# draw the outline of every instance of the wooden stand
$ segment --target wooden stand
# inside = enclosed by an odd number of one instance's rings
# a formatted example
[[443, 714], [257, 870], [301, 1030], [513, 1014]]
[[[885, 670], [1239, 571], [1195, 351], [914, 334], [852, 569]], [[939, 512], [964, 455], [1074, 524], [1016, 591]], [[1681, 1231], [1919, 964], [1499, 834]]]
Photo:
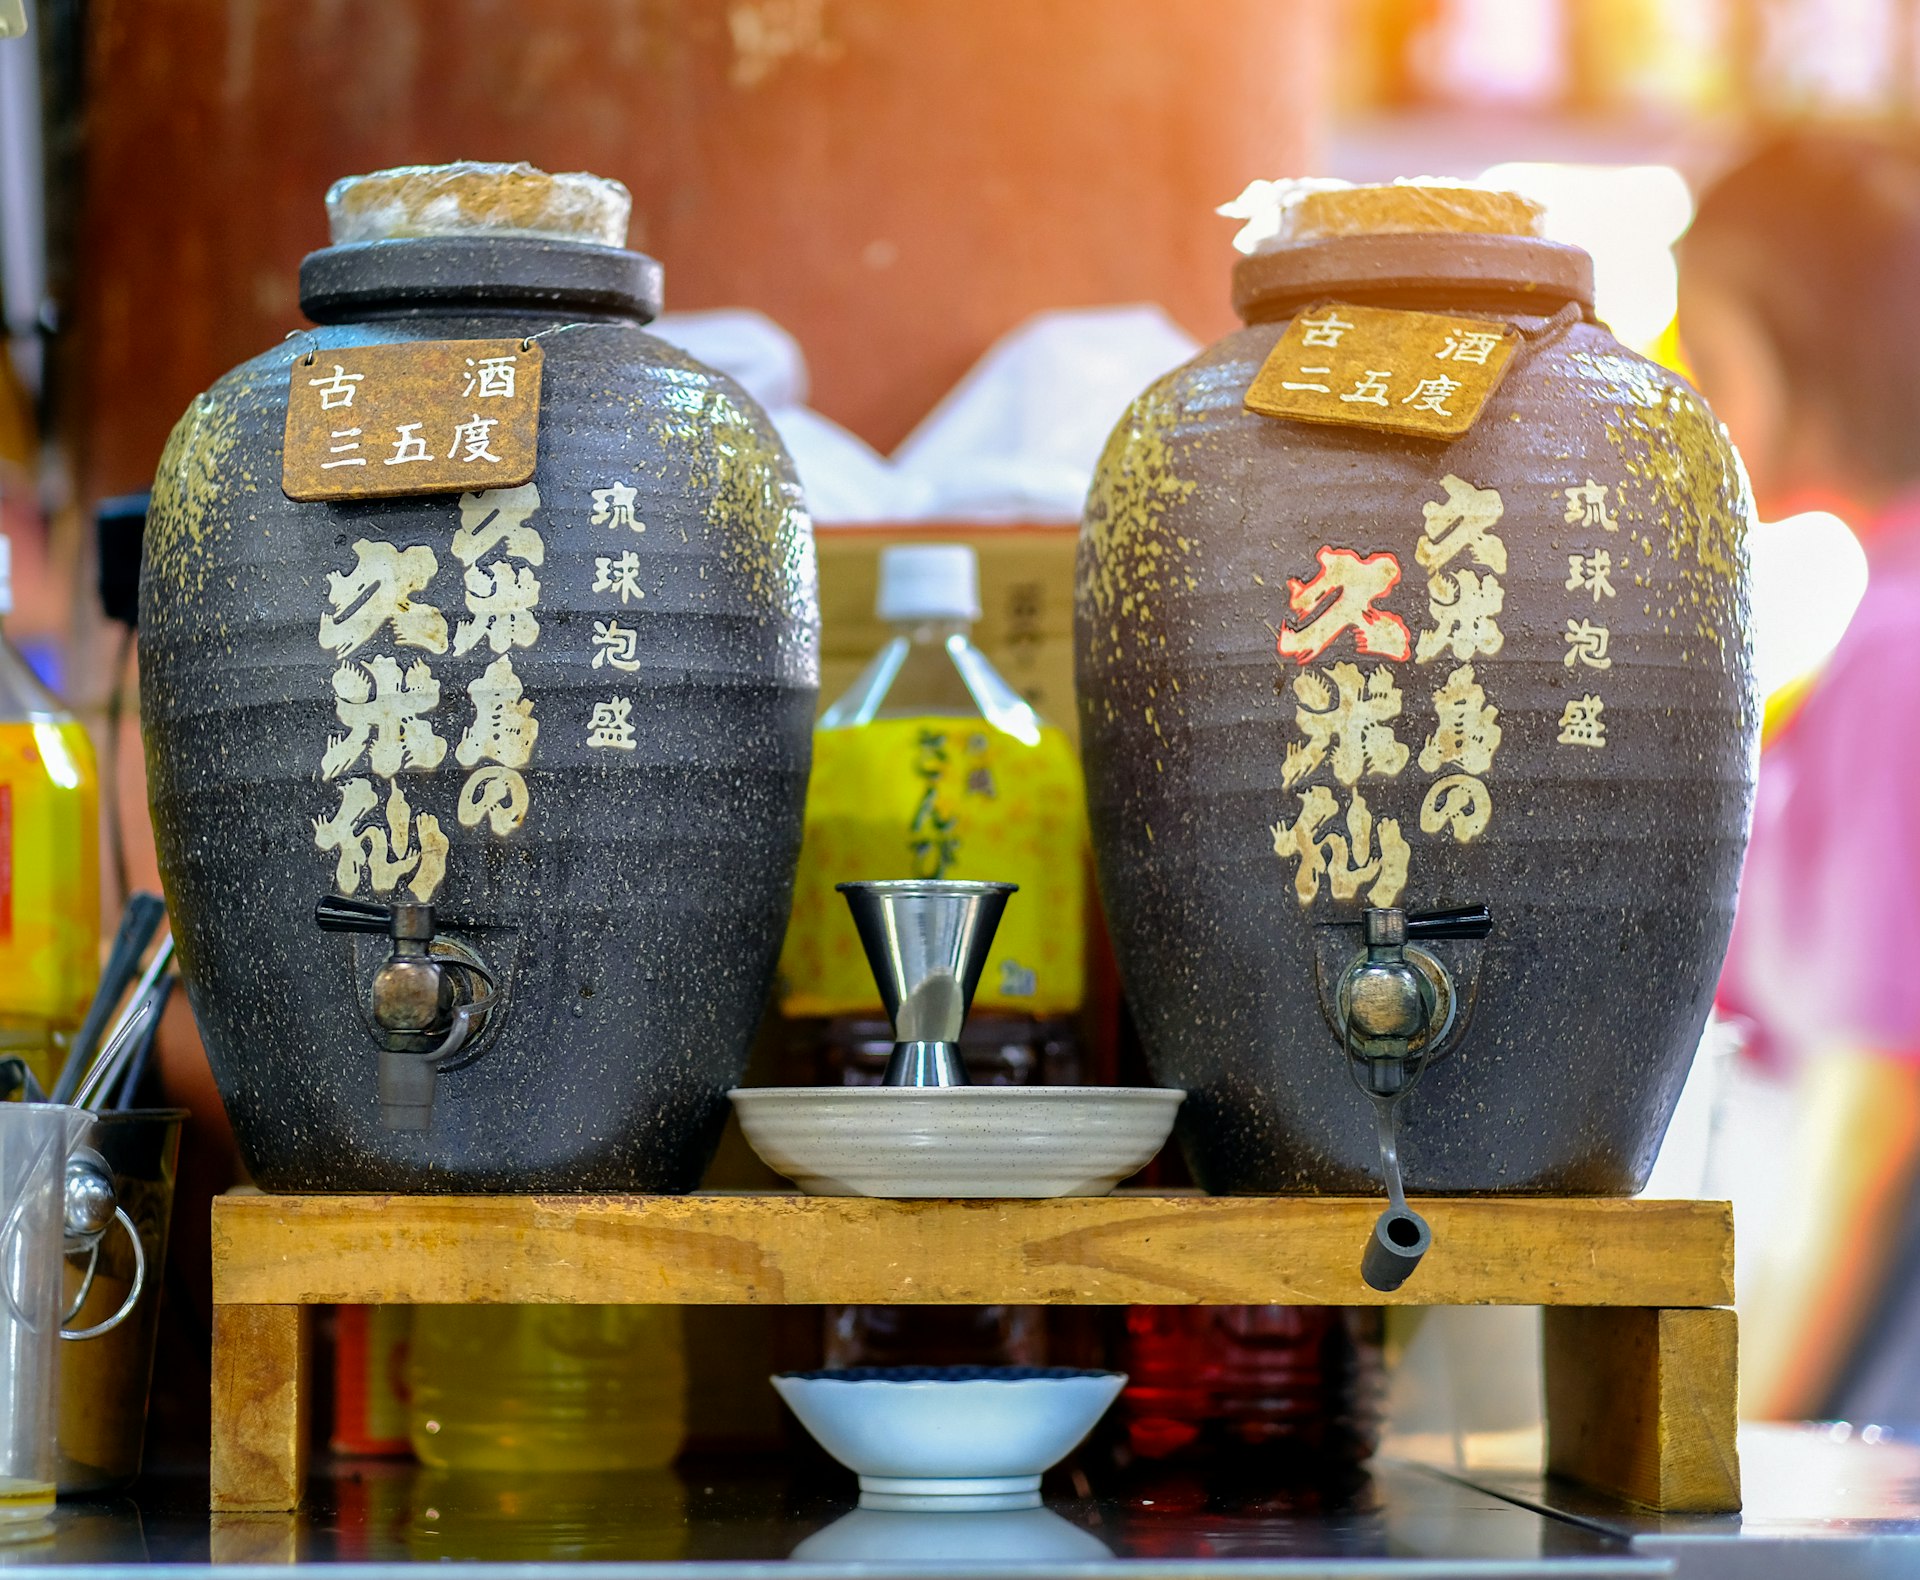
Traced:
[[885, 1201], [778, 1194], [669, 1197], [287, 1196], [236, 1193], [214, 1202], [212, 1505], [216, 1511], [289, 1511], [300, 1503], [306, 1471], [308, 1307], [332, 1303], [1544, 1305], [1548, 1470], [1665, 1511], [1732, 1512], [1741, 1502], [1734, 1437], [1737, 1375], [1731, 1208], [1721, 1202], [1527, 1198], [1421, 1199], [1436, 1245], [1404, 1289], [1382, 1296], [1359, 1280], [1360, 1251], [1381, 1205], [1377, 1199], [1122, 1195], [1042, 1201]]

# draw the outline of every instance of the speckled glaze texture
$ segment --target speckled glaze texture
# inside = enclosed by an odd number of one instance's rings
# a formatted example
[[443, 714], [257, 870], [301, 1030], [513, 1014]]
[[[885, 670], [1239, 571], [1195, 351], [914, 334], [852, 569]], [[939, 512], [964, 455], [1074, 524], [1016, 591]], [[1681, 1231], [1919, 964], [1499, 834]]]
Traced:
[[[541, 299], [504, 300], [454, 278], [435, 300], [411, 287], [241, 366], [196, 400], [176, 429], [156, 479], [141, 591], [141, 697], [159, 863], [191, 1001], [250, 1173], [267, 1190], [370, 1191], [573, 1190], [686, 1191], [698, 1184], [741, 1076], [786, 920], [800, 835], [817, 680], [818, 623], [812, 538], [790, 461], [764, 415], [736, 385], [644, 332], [645, 305], [609, 312], [603, 294], [568, 298], [564, 260]], [[437, 769], [408, 768], [394, 780], [449, 839], [445, 878], [433, 899], [446, 931], [494, 970], [503, 998], [466, 1065], [439, 1078], [431, 1130], [418, 1135], [382, 1129], [366, 992], [387, 940], [316, 931], [313, 902], [336, 887], [335, 855], [316, 846], [315, 823], [340, 805], [339, 780], [322, 778], [321, 754], [339, 731], [332, 680], [339, 661], [316, 637], [332, 573], [353, 570], [356, 539], [433, 549], [439, 570], [419, 594], [455, 622], [466, 615], [461, 564], [448, 550], [462, 517], [458, 495], [320, 504], [287, 501], [278, 484], [290, 365], [314, 349], [404, 340], [540, 335], [545, 360], [538, 462], [539, 638], [510, 655], [538, 718], [524, 823], [503, 836], [456, 815], [465, 771], [452, 748], [475, 713], [466, 689], [499, 656], [488, 644], [421, 654], [442, 689], [432, 722], [449, 749]], [[630, 697], [634, 750], [589, 749], [594, 703]], [[635, 670], [595, 666], [594, 624], [612, 618], [637, 631]], [[597, 555], [638, 554], [638, 602], [593, 591]], [[592, 523], [592, 490], [629, 484], [644, 531]]]
[[[1749, 659], [1745, 479], [1718, 423], [1693, 391], [1586, 320], [1542, 334], [1558, 301], [1526, 307], [1527, 345], [1470, 433], [1450, 444], [1249, 415], [1241, 399], [1292, 312], [1234, 333], [1144, 392], [1114, 432], [1090, 495], [1078, 562], [1077, 657], [1083, 749], [1099, 875], [1126, 988], [1157, 1080], [1189, 1090], [1178, 1129], [1198, 1181], [1213, 1192], [1357, 1192], [1380, 1184], [1373, 1110], [1349, 1080], [1323, 988], [1355, 949], [1366, 891], [1335, 900], [1327, 883], [1303, 906], [1275, 838], [1313, 783], [1327, 783], [1342, 811], [1325, 832], [1344, 836], [1351, 788], [1322, 770], [1284, 785], [1287, 752], [1301, 742], [1294, 678], [1344, 663], [1390, 671], [1404, 702], [1392, 726], [1407, 757], [1397, 774], [1372, 761], [1357, 783], [1379, 830], [1392, 818], [1410, 847], [1401, 905], [1412, 911], [1485, 901], [1495, 921], [1486, 944], [1433, 944], [1472, 1000], [1466, 1030], [1405, 1105], [1401, 1152], [1410, 1188], [1431, 1192], [1627, 1193], [1644, 1184], [1704, 1024], [1727, 939], [1750, 812], [1757, 720]], [[1418, 763], [1454, 655], [1392, 662], [1358, 652], [1351, 629], [1305, 667], [1275, 650], [1290, 621], [1289, 578], [1311, 581], [1323, 545], [1396, 556], [1402, 579], [1373, 607], [1400, 617], [1415, 640], [1436, 624], [1417, 546], [1448, 474], [1502, 496], [1502, 645], [1470, 660], [1500, 727], [1486, 828], [1467, 842], [1422, 829], [1422, 805], [1437, 776]], [[1604, 696], [1605, 747], [1561, 743], [1567, 703], [1587, 693]], [[1569, 662], [1568, 622], [1589, 618], [1611, 629], [1606, 670]], [[1568, 589], [1570, 556], [1608, 550], [1615, 597]], [[1615, 530], [1568, 518], [1567, 488], [1604, 483]], [[1440, 279], [1381, 298], [1399, 306], [1478, 311]]]

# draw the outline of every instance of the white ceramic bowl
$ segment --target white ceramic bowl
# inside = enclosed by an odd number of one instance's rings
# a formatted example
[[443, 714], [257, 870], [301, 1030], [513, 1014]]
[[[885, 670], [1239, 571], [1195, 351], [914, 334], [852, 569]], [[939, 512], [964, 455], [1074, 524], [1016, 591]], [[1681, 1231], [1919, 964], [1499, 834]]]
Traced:
[[779, 1375], [771, 1380], [782, 1398], [826, 1451], [858, 1475], [863, 1509], [979, 1511], [1038, 1507], [1041, 1476], [1082, 1441], [1125, 1386], [1125, 1374], [1041, 1368], [867, 1368]]
[[1179, 1090], [1099, 1087], [981, 1086], [932, 1088], [820, 1087], [740, 1088], [729, 1093], [747, 1140], [764, 1162], [810, 1194], [897, 1198], [1039, 1198], [1105, 1194], [1150, 1161], [1165, 1142], [1185, 1094]]

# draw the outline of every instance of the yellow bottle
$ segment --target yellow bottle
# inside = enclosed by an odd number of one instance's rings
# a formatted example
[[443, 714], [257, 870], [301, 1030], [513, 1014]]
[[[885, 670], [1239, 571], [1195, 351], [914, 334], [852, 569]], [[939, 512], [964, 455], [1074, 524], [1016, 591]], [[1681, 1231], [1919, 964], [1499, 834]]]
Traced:
[[[0, 632], [0, 1057], [23, 1056], [44, 1086], [48, 1086], [88, 1008], [99, 970], [99, 791], [93, 750], [83, 727], [40, 682]], [[0, 617], [12, 611], [10, 541], [0, 536]]]
[[911, 545], [884, 551], [877, 613], [895, 632], [848, 691], [823, 714], [815, 733], [804, 840], [780, 971], [782, 1012], [792, 1019], [878, 1013], [876, 985], [836, 883], [859, 879], [944, 878], [1015, 882], [1020, 886], [1001, 923], [974, 1002], [975, 1014], [1062, 1015], [1078, 1010], [1084, 990], [1085, 818], [1078, 756], [1065, 733], [1041, 720], [970, 641], [969, 628], [979, 614], [975, 555], [965, 546]]
[[551, 1305], [423, 1306], [415, 1308], [408, 1366], [410, 1437], [416, 1456], [428, 1467], [463, 1471], [580, 1472], [649, 1470], [667, 1466], [679, 1452], [685, 1432], [687, 1379], [681, 1311], [676, 1307]]

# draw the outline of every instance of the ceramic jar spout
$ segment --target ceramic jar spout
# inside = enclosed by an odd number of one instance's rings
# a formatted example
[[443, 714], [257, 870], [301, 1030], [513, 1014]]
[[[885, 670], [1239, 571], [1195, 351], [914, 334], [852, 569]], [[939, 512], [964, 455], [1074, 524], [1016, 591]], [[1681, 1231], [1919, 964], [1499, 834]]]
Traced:
[[315, 924], [324, 931], [384, 934], [390, 939], [390, 953], [373, 973], [367, 993], [367, 1012], [379, 1050], [377, 1079], [383, 1128], [392, 1131], [429, 1131], [437, 1078], [481, 1032], [499, 997], [494, 975], [469, 949], [439, 935], [432, 905], [405, 901], [387, 905], [328, 894], [316, 904]]

